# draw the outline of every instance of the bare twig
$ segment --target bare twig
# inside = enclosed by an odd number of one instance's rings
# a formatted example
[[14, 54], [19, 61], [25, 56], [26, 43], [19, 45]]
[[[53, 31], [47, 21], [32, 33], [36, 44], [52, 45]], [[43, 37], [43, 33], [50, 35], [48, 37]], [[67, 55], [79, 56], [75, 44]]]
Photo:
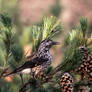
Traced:
[[22, 85], [24, 85], [23, 76], [21, 73], [20, 75], [22, 83]]
[[29, 80], [28, 82], [23, 85], [22, 88], [19, 89], [19, 92], [22, 92], [24, 88], [27, 88], [25, 87], [31, 83]]

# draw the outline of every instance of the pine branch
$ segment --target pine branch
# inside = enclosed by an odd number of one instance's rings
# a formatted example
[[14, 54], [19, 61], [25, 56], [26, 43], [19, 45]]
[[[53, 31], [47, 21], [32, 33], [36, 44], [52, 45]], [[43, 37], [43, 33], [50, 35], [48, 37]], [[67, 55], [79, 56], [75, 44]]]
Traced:
[[81, 29], [83, 33], [84, 41], [84, 45], [86, 45], [86, 33], [88, 26], [88, 22], [86, 17], [81, 17], [80, 19], [80, 23]]
[[8, 15], [8, 14], [5, 13], [1, 14], [0, 12], [0, 20], [4, 25], [6, 27], [9, 29], [13, 28], [12, 27], [12, 23], [11, 19]]
[[[32, 88], [32, 86], [35, 87], [33, 86], [37, 87], [35, 86], [41, 87], [41, 83], [39, 83], [39, 81], [37, 79], [33, 78], [31, 79], [22, 86], [19, 90], [19, 92], [22, 92], [29, 84]], [[31, 88], [30, 87], [30, 89], [31, 89]]]
[[51, 71], [47, 76], [46, 78], [48, 79], [53, 78], [53, 76], [59, 72], [63, 69], [63, 66], [61, 65], [59, 65]]
[[62, 25], [61, 27], [60, 23], [55, 17], [51, 16], [50, 18], [44, 17], [43, 22], [43, 31], [42, 40], [44, 40], [44, 39], [53, 37], [54, 35], [60, 32], [61, 32], [62, 29]]
[[6, 72], [7, 68], [5, 68], [8, 62], [8, 58], [10, 57], [11, 53], [10, 48], [11, 50], [11, 43], [12, 31], [11, 33], [12, 25], [11, 19], [8, 15], [4, 14], [0, 14], [0, 21], [4, 26], [4, 28], [1, 28], [0, 40], [1, 39], [3, 41], [6, 48], [5, 47], [6, 51], [6, 54], [4, 64], [3, 66], [5, 69], [4, 68], [1, 74], [1, 76]]
[[54, 36], [62, 31], [63, 27], [60, 22], [56, 19], [56, 17], [51, 16], [50, 18], [46, 17], [43, 18], [43, 22], [41, 26], [32, 26], [31, 29], [31, 38], [32, 42], [31, 40], [32, 46], [32, 48], [33, 52], [37, 50], [39, 46], [39, 45], [41, 42], [41, 41], [49, 38], [53, 38]]
[[23, 85], [19, 90], [19, 92], [20, 92], [24, 91], [22, 90], [25, 89], [27, 85], [31, 84], [32, 82], [29, 81]]

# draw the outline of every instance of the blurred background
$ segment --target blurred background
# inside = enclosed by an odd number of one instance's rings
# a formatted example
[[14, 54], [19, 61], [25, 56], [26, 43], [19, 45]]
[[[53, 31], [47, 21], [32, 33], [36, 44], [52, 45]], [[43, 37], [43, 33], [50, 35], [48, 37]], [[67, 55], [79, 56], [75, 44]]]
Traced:
[[53, 59], [54, 63], [52, 65], [56, 67], [60, 62], [62, 60], [63, 54], [63, 49], [60, 48], [62, 48], [64, 39], [66, 34], [77, 24], [78, 24], [78, 20], [79, 20], [81, 16], [86, 16], [88, 19], [89, 31], [91, 34], [92, 26], [92, 0], [0, 0], [0, 13], [4, 13], [2, 12], [9, 13], [7, 14], [11, 17], [16, 29], [20, 35], [23, 31], [24, 33], [23, 37], [26, 39], [23, 39], [23, 42], [28, 44], [26, 44], [24, 49], [25, 53], [29, 51], [30, 52], [26, 54], [30, 54], [32, 49], [28, 42], [29, 42], [28, 33], [29, 35], [30, 26], [34, 24], [39, 25], [41, 24], [43, 16], [55, 16], [64, 24], [64, 28], [62, 33], [58, 35], [55, 39], [56, 40], [62, 43], [61, 44], [60, 46], [53, 47], [52, 51], [53, 57]]

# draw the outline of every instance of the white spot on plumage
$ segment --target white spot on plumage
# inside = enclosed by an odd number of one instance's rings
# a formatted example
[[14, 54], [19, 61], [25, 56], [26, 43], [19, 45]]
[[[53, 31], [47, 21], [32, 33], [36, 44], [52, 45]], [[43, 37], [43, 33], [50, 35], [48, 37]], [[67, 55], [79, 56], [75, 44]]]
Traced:
[[31, 70], [32, 69], [28, 68], [23, 70], [22, 71], [23, 74], [27, 74], [31, 73]]

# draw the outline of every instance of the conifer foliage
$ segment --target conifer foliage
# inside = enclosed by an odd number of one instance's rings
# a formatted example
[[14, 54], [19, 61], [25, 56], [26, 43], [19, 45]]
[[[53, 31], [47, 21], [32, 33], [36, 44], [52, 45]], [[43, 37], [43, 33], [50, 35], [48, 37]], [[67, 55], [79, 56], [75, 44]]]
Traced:
[[70, 31], [65, 38], [64, 45], [64, 56], [60, 63], [57, 67], [53, 68], [54, 67], [49, 67], [44, 75], [37, 78], [33, 78], [32, 75], [23, 75], [24, 83], [23, 85], [21, 82], [21, 78], [17, 75], [12, 76], [5, 78], [3, 78], [3, 75], [10, 72], [16, 68], [17, 67], [23, 64], [27, 59], [25, 56], [25, 54], [24, 49], [25, 45], [30, 44], [30, 47], [32, 47], [32, 52], [30, 55], [30, 56], [34, 54], [34, 52], [36, 52], [38, 48], [40, 43], [45, 39], [50, 38], [48, 39], [53, 39], [56, 35], [56, 34], [61, 32], [62, 28], [62, 26], [60, 22], [55, 17], [51, 16], [50, 18], [46, 17], [43, 18], [43, 21], [41, 25], [34, 25], [28, 28], [24, 28], [24, 29], [21, 34], [18, 32], [16, 27], [12, 22], [11, 18], [6, 14], [0, 14], [0, 92], [45, 92], [77, 92], [79, 91], [81, 86], [85, 86], [89, 87], [90, 91], [91, 91], [92, 84], [91, 86], [92, 80], [92, 53], [91, 55], [92, 48], [91, 44], [92, 40], [91, 41], [91, 36], [88, 36], [87, 30], [88, 26], [87, 18], [86, 17], [82, 17], [80, 20], [80, 26], [78, 26]]
[[[25, 62], [27, 58], [25, 56], [24, 51], [23, 49], [26, 44], [30, 43], [32, 48], [32, 54], [37, 50], [41, 41], [49, 38], [50, 39], [54, 37], [54, 35], [61, 31], [62, 28], [60, 23], [56, 18], [52, 16], [49, 18], [45, 17], [43, 18], [43, 22], [41, 26], [35, 25], [31, 26], [30, 29], [27, 34], [25, 34], [27, 30], [24, 30], [22, 34], [19, 34], [17, 30], [16, 29], [15, 25], [13, 24], [11, 19], [8, 15], [4, 14], [0, 14], [0, 52], [3, 54], [0, 54], [0, 78], [1, 78], [0, 80], [2, 84], [0, 84], [0, 91], [3, 92], [7, 91], [10, 92], [16, 92], [21, 91], [22, 87], [22, 86], [25, 87], [21, 92], [31, 90], [29, 91], [41, 92], [45, 91], [47, 92], [47, 88], [50, 86], [47, 86], [52, 84], [47, 83], [49, 84], [44, 83], [45, 80], [39, 79], [37, 78], [36, 80], [28, 75], [25, 75], [23, 76], [25, 80], [24, 79], [25, 84], [23, 85], [21, 83], [20, 77], [17, 75], [12, 76], [5, 78], [3, 78], [3, 75], [12, 71], [13, 70], [18, 67]], [[27, 86], [27, 90], [26, 89], [25, 85], [28, 80], [28, 84], [33, 85], [31, 86]], [[53, 90], [58, 90], [57, 88], [52, 86], [53, 88]], [[11, 83], [7, 83], [7, 82], [10, 79], [12, 81]], [[50, 72], [51, 68], [48, 69], [47, 73]], [[26, 41], [26, 35], [27, 37], [28, 35], [27, 39]], [[40, 85], [39, 87], [37, 86], [38, 84]], [[36, 87], [37, 89], [34, 88]], [[25, 35], [25, 39], [24, 37]], [[5, 81], [6, 79], [7, 81]], [[18, 81], [18, 85], [17, 83]], [[11, 84], [12, 83], [12, 87]], [[5, 85], [3, 85], [4, 83]], [[7, 86], [8, 84], [8, 88]], [[4, 88], [2, 87], [4, 86]], [[50, 90], [52, 90], [51, 88]], [[8, 89], [9, 88], [11, 89]]]

